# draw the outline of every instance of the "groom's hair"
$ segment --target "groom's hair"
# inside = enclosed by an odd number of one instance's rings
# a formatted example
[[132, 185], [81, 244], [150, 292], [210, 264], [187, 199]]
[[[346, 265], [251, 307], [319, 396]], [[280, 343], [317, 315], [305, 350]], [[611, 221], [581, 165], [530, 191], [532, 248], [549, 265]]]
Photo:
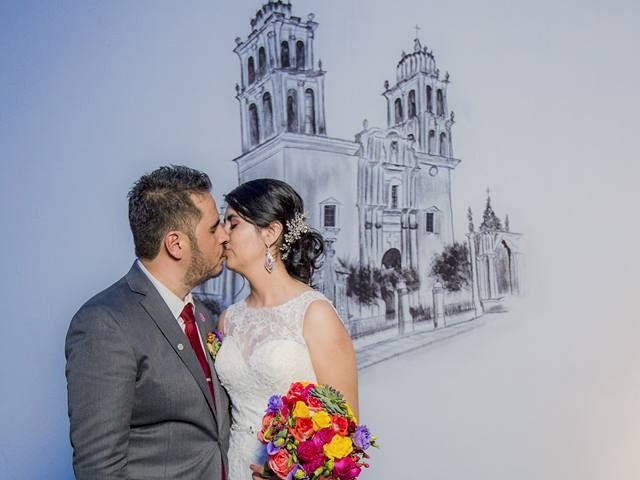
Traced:
[[207, 174], [188, 167], [171, 165], [161, 167], [148, 174], [143, 175], [133, 186], [128, 195], [128, 213], [130, 226], [133, 234], [136, 257], [153, 260], [159, 253], [162, 241], [167, 232], [171, 230], [179, 230], [185, 232], [193, 241], [195, 228], [202, 215], [190, 198], [190, 194], [199, 194], [209, 192], [211, 188], [211, 182]]

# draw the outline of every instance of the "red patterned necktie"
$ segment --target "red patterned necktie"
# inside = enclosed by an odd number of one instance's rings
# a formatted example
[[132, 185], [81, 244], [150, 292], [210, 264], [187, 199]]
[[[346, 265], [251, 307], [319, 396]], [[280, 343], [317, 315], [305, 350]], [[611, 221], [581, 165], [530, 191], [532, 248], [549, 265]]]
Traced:
[[[213, 388], [211, 371], [205, 356], [197, 328], [195, 322], [195, 318], [192, 303], [187, 303], [180, 315], [185, 324], [185, 332], [200, 364], [207, 381], [215, 410], [215, 396]], [[225, 471], [224, 464], [221, 459], [221, 480], [225, 480]]]
[[212, 383], [211, 371], [203, 350], [199, 334], [195, 322], [195, 318], [192, 303], [187, 303], [180, 315], [185, 324], [185, 333], [189, 340], [195, 354], [200, 364], [208, 384], [215, 409], [215, 396]]

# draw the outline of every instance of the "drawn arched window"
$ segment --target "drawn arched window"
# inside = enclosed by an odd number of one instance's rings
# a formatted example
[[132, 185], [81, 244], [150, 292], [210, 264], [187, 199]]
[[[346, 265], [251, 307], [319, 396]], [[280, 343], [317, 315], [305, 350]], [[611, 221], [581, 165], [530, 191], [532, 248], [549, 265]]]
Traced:
[[266, 92], [263, 96], [263, 128], [265, 136], [270, 136], [273, 132], [273, 125], [272, 102], [270, 92]]
[[255, 80], [255, 71], [254, 58], [249, 56], [248, 61], [248, 84], [251, 85]]
[[285, 68], [290, 67], [289, 44], [287, 41], [283, 41], [281, 44], [281, 64], [282, 68]]
[[403, 117], [402, 100], [398, 97], [395, 101], [395, 123], [398, 124], [402, 122], [403, 121]]
[[409, 93], [408, 100], [408, 118], [414, 118], [416, 115], [416, 105], [415, 90], [411, 90]]
[[429, 112], [433, 112], [432, 97], [432, 88], [431, 86], [427, 86], [426, 90], [427, 100], [427, 111]]
[[259, 77], [263, 77], [266, 73], [267, 66], [266, 65], [266, 53], [264, 47], [260, 47], [258, 54], [258, 73]]
[[444, 100], [443, 93], [441, 89], [437, 89], [437, 115], [440, 116], [444, 116]]
[[305, 67], [305, 47], [303, 42], [299, 40], [296, 44], [296, 65], [298, 69], [304, 69]]
[[257, 145], [259, 142], [259, 124], [258, 113], [257, 108], [255, 104], [251, 104], [249, 108], [250, 135], [250, 139], [251, 145]]
[[298, 130], [297, 100], [297, 94], [295, 90], [292, 89], [287, 92], [287, 130], [290, 132], [297, 132]]
[[439, 153], [442, 157], [447, 155], [447, 147], [446, 142], [447, 144], [447, 137], [446, 135], [443, 131], [440, 135], [439, 140]]
[[315, 121], [315, 110], [314, 93], [312, 89], [307, 89], [305, 92], [305, 126], [304, 131], [308, 134], [316, 134]]
[[434, 154], [435, 152], [435, 132], [434, 130], [430, 130], [428, 136], [428, 153], [430, 154]]

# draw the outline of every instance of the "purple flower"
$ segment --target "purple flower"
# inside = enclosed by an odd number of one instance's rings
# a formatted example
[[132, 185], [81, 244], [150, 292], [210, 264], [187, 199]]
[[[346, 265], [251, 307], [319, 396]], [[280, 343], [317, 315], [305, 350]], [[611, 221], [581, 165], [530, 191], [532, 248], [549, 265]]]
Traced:
[[308, 478], [307, 474], [301, 465], [297, 464], [295, 465], [294, 465], [291, 471], [287, 477], [287, 480], [308, 480]]
[[280, 448], [276, 447], [273, 443], [274, 442], [269, 442], [266, 447], [267, 453], [270, 456], [275, 455], [279, 450], [280, 452]]
[[371, 435], [368, 429], [365, 425], [359, 425], [356, 429], [353, 435], [353, 442], [355, 446], [363, 451], [367, 449], [371, 446], [370, 439], [371, 439]]
[[217, 339], [221, 344], [223, 340], [223, 338], [222, 334], [219, 330], [215, 330], [214, 333]]
[[282, 397], [279, 396], [281, 395], [271, 395], [271, 397], [269, 397], [269, 403], [268, 403], [266, 412], [275, 414], [279, 412], [282, 407]]

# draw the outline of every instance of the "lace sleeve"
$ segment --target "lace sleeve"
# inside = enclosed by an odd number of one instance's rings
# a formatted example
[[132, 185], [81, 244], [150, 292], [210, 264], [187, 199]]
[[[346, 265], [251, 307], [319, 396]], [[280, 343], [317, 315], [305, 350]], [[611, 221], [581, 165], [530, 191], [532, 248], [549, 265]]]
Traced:
[[234, 317], [235, 305], [231, 305], [223, 312], [224, 316], [224, 326], [221, 332], [224, 338], [225, 337], [230, 334], [233, 330]]

